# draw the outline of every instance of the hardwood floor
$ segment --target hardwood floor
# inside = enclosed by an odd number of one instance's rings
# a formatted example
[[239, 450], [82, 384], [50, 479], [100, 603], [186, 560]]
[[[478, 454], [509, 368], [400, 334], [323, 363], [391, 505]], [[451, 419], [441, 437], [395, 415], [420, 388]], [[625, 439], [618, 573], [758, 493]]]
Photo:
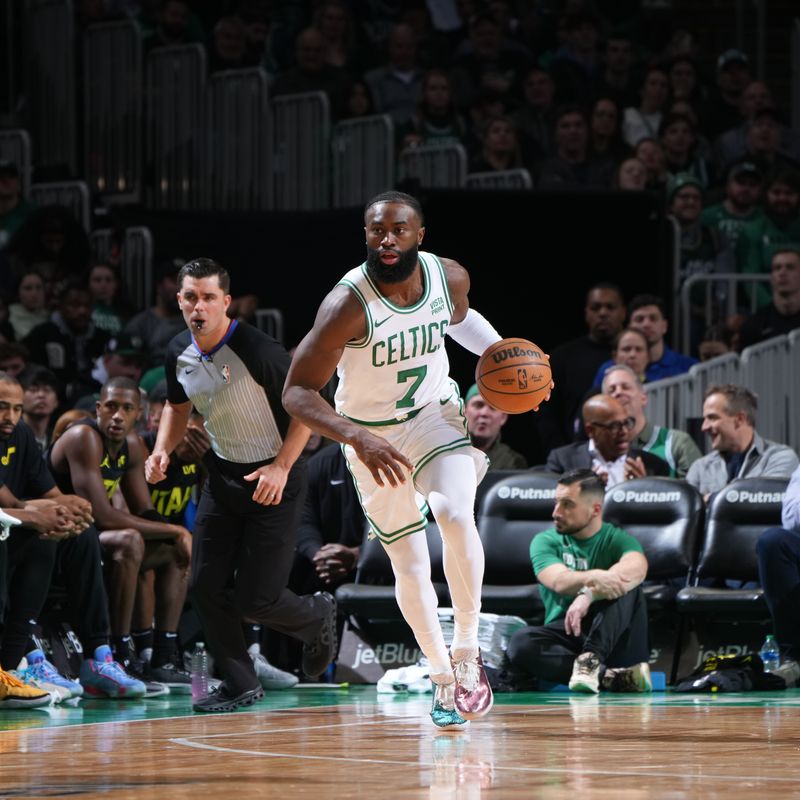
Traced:
[[0, 798], [61, 797], [169, 798], [246, 800], [250, 798], [425, 798], [429, 800], [516, 798], [737, 798], [800, 796], [800, 692], [721, 696], [656, 694], [649, 696], [500, 695], [491, 714], [460, 734], [437, 733], [427, 717], [430, 697], [377, 696], [374, 687], [355, 687], [345, 692], [314, 690], [274, 693], [252, 711], [223, 715], [192, 715], [186, 699], [119, 704], [92, 700], [75, 709], [53, 708], [49, 712], [5, 712], [0, 719]]

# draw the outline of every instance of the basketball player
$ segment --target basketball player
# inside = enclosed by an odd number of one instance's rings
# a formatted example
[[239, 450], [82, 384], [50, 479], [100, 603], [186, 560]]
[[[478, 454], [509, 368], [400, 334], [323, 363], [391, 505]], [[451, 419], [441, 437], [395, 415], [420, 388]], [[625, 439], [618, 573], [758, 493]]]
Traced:
[[149, 484], [165, 480], [171, 454], [183, 437], [193, 404], [203, 417], [212, 447], [205, 460], [208, 473], [197, 511], [193, 538], [191, 594], [216, 666], [224, 680], [217, 691], [192, 706], [199, 712], [231, 711], [258, 701], [264, 693], [248, 651], [241, 625], [243, 619], [255, 620], [304, 642], [303, 669], [311, 678], [322, 674], [336, 653], [336, 600], [327, 591], [301, 597], [286, 589], [294, 553], [294, 537], [305, 490], [305, 469], [301, 455], [310, 431], [287, 415], [279, 402], [290, 360], [287, 352], [273, 339], [257, 329], [226, 316], [231, 302], [229, 274], [212, 259], [200, 258], [184, 264], [178, 275], [178, 301], [188, 329], [171, 340], [166, 357], [167, 398], [153, 451], [144, 467]]
[[[440, 729], [459, 729], [488, 712], [493, 701], [478, 649], [478, 627], [484, 556], [472, 512], [477, 483], [487, 470], [487, 458], [470, 443], [457, 385], [448, 376], [449, 366], [444, 344], [445, 333], [477, 355], [502, 338], [488, 321], [468, 305], [469, 276], [459, 263], [419, 251], [425, 232], [421, 207], [415, 198], [399, 192], [387, 192], [372, 199], [365, 208], [367, 262], [349, 271], [323, 301], [313, 327], [295, 351], [282, 399], [288, 412], [323, 435], [341, 443], [373, 534], [381, 540], [393, 564], [398, 604], [430, 666], [434, 695], [431, 718]], [[426, 497], [444, 539], [444, 565], [455, 614], [454, 637], [448, 652], [437, 615], [437, 598], [431, 582], [424, 518], [415, 499], [416, 490]], [[319, 394], [336, 368], [339, 378], [334, 411]]]

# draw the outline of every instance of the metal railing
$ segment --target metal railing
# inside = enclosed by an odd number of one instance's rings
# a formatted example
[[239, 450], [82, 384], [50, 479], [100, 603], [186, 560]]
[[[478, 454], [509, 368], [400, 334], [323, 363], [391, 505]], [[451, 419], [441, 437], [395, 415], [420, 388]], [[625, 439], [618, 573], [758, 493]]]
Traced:
[[666, 427], [685, 430], [687, 417], [691, 415], [691, 407], [689, 403], [690, 390], [692, 378], [689, 373], [680, 375], [644, 384], [648, 396], [647, 409], [647, 417], [649, 422]]
[[28, 132], [23, 129], [0, 130], [0, 159], [10, 161], [16, 164], [20, 173], [22, 196], [29, 196], [31, 183], [32, 167], [31, 140]]
[[282, 344], [284, 343], [284, 324], [283, 315], [279, 308], [261, 308], [256, 310], [255, 315], [256, 326], [261, 330], [268, 334]]
[[686, 417], [699, 416], [701, 412], [704, 396], [707, 389], [715, 384], [738, 383], [740, 379], [740, 360], [737, 353], [727, 353], [694, 365], [687, 371], [690, 379], [685, 399], [688, 407], [684, 411]]
[[514, 169], [512, 170], [502, 170], [487, 172], [471, 173], [466, 176], [465, 187], [471, 189], [492, 190], [530, 190], [534, 185], [530, 174], [527, 169]]
[[369, 198], [394, 185], [394, 127], [391, 117], [387, 115], [375, 115], [341, 122], [334, 127], [332, 143], [332, 194], [333, 206], [338, 208], [357, 207], [363, 205]]
[[740, 383], [758, 395], [760, 400], [759, 404], [757, 428], [760, 434], [769, 439], [782, 443], [789, 441], [790, 417], [791, 413], [790, 401], [795, 400], [790, 394], [790, 372], [792, 367], [789, 361], [789, 342], [787, 336], [778, 336], [746, 348], [742, 351], [740, 361]]
[[400, 180], [405, 181], [409, 180], [419, 182], [420, 186], [427, 188], [459, 188], [465, 185], [467, 173], [467, 153], [461, 144], [426, 144], [404, 149], [399, 155], [398, 171]]
[[39, 206], [57, 205], [68, 208], [87, 233], [91, 230], [91, 213], [89, 193], [86, 183], [82, 181], [70, 181], [66, 182], [60, 182], [33, 184], [30, 191], [30, 199]]

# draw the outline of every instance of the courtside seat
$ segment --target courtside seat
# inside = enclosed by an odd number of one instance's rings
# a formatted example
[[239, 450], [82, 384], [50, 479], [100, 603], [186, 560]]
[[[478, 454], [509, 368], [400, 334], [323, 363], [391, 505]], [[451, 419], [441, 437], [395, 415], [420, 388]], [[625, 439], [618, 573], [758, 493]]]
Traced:
[[[402, 615], [395, 599], [395, 581], [389, 558], [382, 544], [377, 538], [368, 539], [368, 529], [365, 534], [356, 571], [355, 582], [341, 585], [336, 589], [336, 598], [340, 609], [343, 613], [373, 619], [401, 619]], [[437, 524], [429, 521], [426, 530], [426, 534], [431, 562], [431, 576], [439, 601], [440, 607], [447, 607], [451, 605], [443, 568], [442, 541]]]
[[648, 572], [643, 588], [650, 612], [674, 608], [677, 591], [689, 582], [703, 528], [704, 508], [702, 496], [693, 486], [685, 482], [663, 477], [646, 477], [625, 482], [608, 491], [605, 498], [603, 513], [604, 520], [611, 522], [636, 538], [642, 546], [648, 562]]
[[478, 529], [484, 548], [486, 564], [482, 594], [482, 611], [489, 613], [517, 615], [527, 620], [536, 621], [543, 617], [544, 608], [538, 592], [530, 556], [530, 543], [536, 534], [553, 527], [552, 516], [556, 485], [560, 476], [545, 472], [521, 472], [503, 479], [490, 488], [483, 499], [478, 520]]
[[726, 580], [743, 583], [759, 581], [756, 551], [756, 542], [765, 529], [781, 524], [782, 499], [789, 479], [763, 478], [745, 478], [735, 480], [710, 498], [702, 547], [697, 566], [695, 583], [710, 579], [721, 587], [694, 585], [684, 588], [677, 595], [677, 608], [679, 613], [716, 619], [754, 620], [767, 619], [769, 613], [760, 588], [729, 588], [724, 585]]

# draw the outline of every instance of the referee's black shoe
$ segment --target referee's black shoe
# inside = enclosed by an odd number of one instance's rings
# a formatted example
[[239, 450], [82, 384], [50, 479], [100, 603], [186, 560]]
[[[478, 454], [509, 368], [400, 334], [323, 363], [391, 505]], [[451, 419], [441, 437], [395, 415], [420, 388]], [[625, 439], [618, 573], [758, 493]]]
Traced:
[[260, 685], [255, 688], [234, 696], [224, 683], [211, 690], [207, 696], [193, 703], [192, 707], [195, 712], [231, 712], [238, 708], [252, 705], [263, 698], [265, 692]]
[[302, 669], [308, 677], [315, 678], [321, 675], [336, 656], [337, 648], [337, 604], [335, 598], [329, 592], [317, 592], [314, 596], [318, 605], [325, 611], [321, 626], [313, 641], [303, 646], [302, 661]]

